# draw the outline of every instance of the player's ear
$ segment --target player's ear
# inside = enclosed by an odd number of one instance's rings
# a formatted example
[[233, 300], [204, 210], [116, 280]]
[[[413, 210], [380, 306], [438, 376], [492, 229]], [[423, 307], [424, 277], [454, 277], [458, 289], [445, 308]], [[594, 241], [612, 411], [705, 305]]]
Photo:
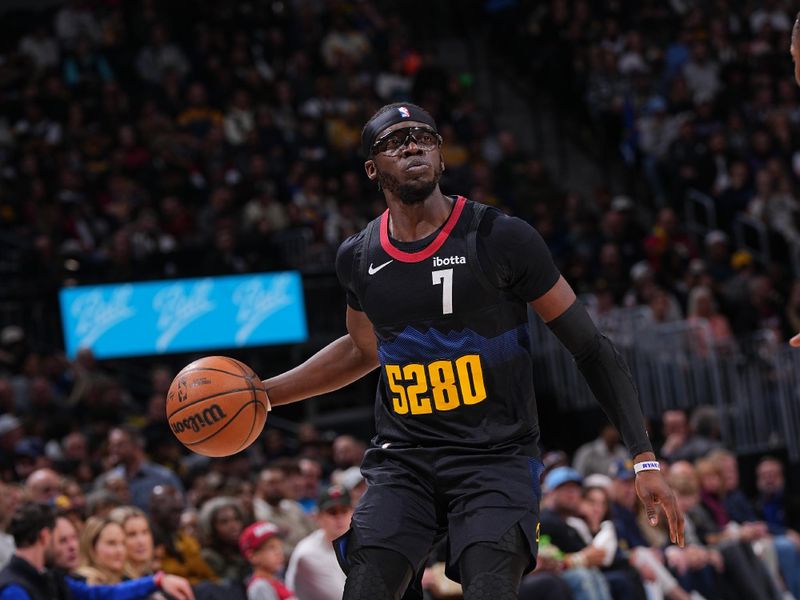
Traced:
[[377, 177], [377, 171], [376, 166], [373, 160], [369, 159], [370, 160], [365, 161], [364, 166], [366, 174], [369, 179], [374, 181]]

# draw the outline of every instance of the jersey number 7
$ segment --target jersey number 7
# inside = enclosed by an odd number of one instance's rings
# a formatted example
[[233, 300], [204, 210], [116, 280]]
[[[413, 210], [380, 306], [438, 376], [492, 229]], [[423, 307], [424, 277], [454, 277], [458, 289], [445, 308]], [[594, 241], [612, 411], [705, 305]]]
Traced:
[[433, 285], [437, 285], [442, 284], [442, 314], [452, 314], [453, 312], [452, 294], [453, 274], [453, 268], [441, 270], [432, 271], [432, 281]]

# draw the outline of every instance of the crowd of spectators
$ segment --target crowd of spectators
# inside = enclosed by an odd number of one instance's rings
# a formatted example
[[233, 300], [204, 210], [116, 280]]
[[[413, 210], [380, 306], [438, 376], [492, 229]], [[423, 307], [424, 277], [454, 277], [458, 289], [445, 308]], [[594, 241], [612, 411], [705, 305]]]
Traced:
[[[656, 319], [699, 318], [710, 320], [712, 337], [727, 345], [731, 336], [768, 328], [781, 340], [797, 325], [795, 255], [798, 245], [800, 164], [796, 141], [800, 128], [798, 95], [789, 48], [796, 7], [784, 0], [687, 2], [553, 0], [533, 8], [521, 3], [505, 3], [490, 13], [499, 49], [555, 98], [565, 121], [586, 123], [600, 141], [600, 152], [626, 164], [628, 193], [635, 201], [598, 197], [590, 200], [590, 219], [601, 222], [600, 232], [584, 221], [576, 199], [567, 202], [565, 211], [541, 210], [545, 231], [552, 232], [551, 246], [562, 258], [568, 279], [596, 287], [601, 281], [611, 289], [613, 302], [624, 301], [625, 289], [642, 277], [652, 277], [670, 301], [668, 311], [660, 290], [627, 298], [626, 302], [650, 301]], [[717, 222], [710, 223], [700, 211], [707, 235], [687, 235], [685, 201], [688, 192], [695, 189], [709, 197]], [[770, 261], [757, 243], [749, 250], [739, 247], [734, 224], [742, 214], [762, 222], [769, 232]], [[641, 221], [642, 207], [646, 207], [655, 218]]]
[[[635, 169], [652, 184], [655, 214], [633, 188], [627, 196], [599, 185], [590, 197], [581, 196], [547, 171], [541, 158], [524, 150], [516, 131], [496, 129], [490, 114], [477, 103], [468, 79], [442, 69], [427, 44], [415, 44], [409, 25], [397, 14], [373, 2], [195, 4], [189, 16], [147, 0], [129, 14], [127, 5], [71, 0], [52, 15], [15, 16], [20, 26], [0, 68], [0, 153], [4, 166], [0, 187], [0, 217], [5, 233], [2, 241], [17, 250], [3, 266], [15, 280], [52, 290], [64, 284], [242, 272], [293, 266], [330, 273], [336, 246], [384, 208], [379, 191], [367, 183], [358, 149], [360, 127], [382, 103], [409, 98], [423, 105], [437, 118], [444, 141], [444, 190], [497, 206], [536, 225], [568, 280], [582, 293], [608, 294], [598, 304], [649, 306], [656, 322], [688, 318], [710, 323], [713, 341], [728, 345], [731, 337], [768, 329], [780, 340], [800, 328], [800, 296], [792, 278], [787, 247], [793, 243], [795, 160], [790, 140], [797, 127], [788, 46], [790, 20], [785, 3], [771, 1], [754, 11], [733, 11], [726, 2], [708, 3], [707, 9], [676, 3], [596, 3], [556, 0], [524, 19], [524, 40], [545, 70], [543, 80], [575, 115], [588, 111], [605, 139], [629, 149]], [[736, 246], [730, 223], [740, 209], [772, 223], [778, 246], [771, 264]], [[683, 195], [690, 186], [711, 194], [717, 203], [718, 227], [703, 237], [688, 234], [682, 223]]]
[[[75, 430], [52, 439], [42, 448], [41, 438], [28, 435], [29, 427], [11, 414], [0, 415], [0, 443], [5, 448], [0, 483], [0, 569], [7, 564], [18, 547], [18, 525], [13, 524], [13, 516], [37, 503], [52, 507], [71, 532], [72, 549], [56, 549], [54, 565], [89, 585], [113, 585], [163, 572], [189, 582], [199, 595], [227, 590], [237, 599], [260, 577], [272, 581], [285, 576], [287, 585], [302, 599], [341, 597], [345, 577], [335, 558], [331, 542], [348, 530], [353, 508], [366, 487], [359, 468], [366, 444], [348, 435], [322, 437], [311, 424], [303, 425], [291, 444], [275, 428], [245, 452], [227, 459], [213, 460], [197, 455], [173, 454], [173, 460], [155, 461], [158, 448], [175, 441], [146, 437], [152, 426], [167, 432], [163, 411], [157, 424], [113, 426], [101, 437]], [[262, 545], [271, 548], [259, 555]]]
[[18, 255], [15, 276], [52, 285], [272, 269], [292, 263], [310, 269], [330, 269], [336, 246], [381, 210], [379, 191], [368, 187], [358, 149], [361, 126], [382, 104], [412, 96], [438, 118], [448, 143], [447, 157], [454, 189], [468, 177], [467, 158], [489, 152], [492, 168], [504, 158], [493, 133], [462, 84], [413, 43], [409, 27], [396, 13], [371, 1], [309, 2], [246, 1], [229, 6], [211, 2], [191, 3], [191, 10], [147, 0], [129, 3], [71, 0], [53, 14], [10, 14], [4, 25], [16, 35], [6, 46], [0, 70], [0, 155], [4, 166], [0, 183], [0, 221]]
[[658, 452], [686, 522], [686, 547], [670, 546], [664, 519], [653, 529], [636, 495], [634, 471], [614, 429], [606, 426], [597, 438], [578, 449], [570, 466], [569, 457], [561, 452], [546, 453], [541, 525], [540, 569], [559, 568], [577, 600], [640, 598], [643, 586], [647, 599], [745, 598], [774, 599], [800, 597], [800, 579], [797, 575], [800, 558], [800, 503], [787, 487], [782, 462], [765, 455], [755, 467], [755, 496], [746, 495], [740, 484], [740, 466], [735, 455], [722, 447], [714, 427], [714, 410], [700, 406], [690, 418], [678, 409], [665, 412], [661, 424], [663, 442]]
[[[28, 434], [32, 427], [8, 413], [0, 417], [0, 446], [13, 449], [5, 453], [0, 490], [0, 568], [12, 558], [20, 533], [12, 518], [39, 502], [56, 510], [54, 565], [69, 574], [70, 585], [116, 585], [129, 580], [150, 594], [161, 571], [175, 578], [167, 584], [190, 583], [198, 598], [214, 598], [217, 592], [232, 600], [260, 587], [292, 590], [299, 600], [339, 599], [345, 580], [330, 543], [347, 530], [353, 508], [367, 486], [359, 470], [367, 444], [349, 435], [326, 437], [306, 422], [291, 440], [272, 428], [246, 452], [221, 460], [164, 450], [175, 446], [161, 410], [136, 426], [125, 424], [79, 430], [66, 426], [43, 447], [40, 438]], [[545, 452], [539, 558], [536, 570], [524, 579], [519, 598], [554, 598], [570, 600], [753, 600], [787, 600], [800, 597], [800, 502], [787, 485], [782, 461], [766, 455], [755, 467], [755, 495], [742, 489], [736, 455], [722, 448], [712, 409], [700, 408], [690, 417], [678, 410], [664, 412], [658, 452], [686, 519], [686, 548], [669, 543], [665, 519], [654, 529], [635, 493], [633, 466], [615, 431], [608, 427], [575, 453], [573, 461], [561, 451]], [[458, 598], [459, 588], [443, 576], [444, 549], [435, 553], [420, 583], [432, 598]]]

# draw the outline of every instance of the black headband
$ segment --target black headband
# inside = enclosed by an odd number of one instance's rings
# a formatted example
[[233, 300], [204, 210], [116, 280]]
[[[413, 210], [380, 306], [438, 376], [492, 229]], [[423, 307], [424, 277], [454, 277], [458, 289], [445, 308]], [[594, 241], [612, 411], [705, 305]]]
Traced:
[[435, 131], [437, 130], [435, 122], [431, 116], [424, 110], [412, 104], [400, 105], [395, 108], [386, 111], [380, 114], [367, 123], [363, 131], [361, 143], [363, 156], [367, 158], [371, 155], [372, 147], [376, 140], [378, 134], [390, 126], [405, 121], [414, 121], [423, 123], [430, 126]]

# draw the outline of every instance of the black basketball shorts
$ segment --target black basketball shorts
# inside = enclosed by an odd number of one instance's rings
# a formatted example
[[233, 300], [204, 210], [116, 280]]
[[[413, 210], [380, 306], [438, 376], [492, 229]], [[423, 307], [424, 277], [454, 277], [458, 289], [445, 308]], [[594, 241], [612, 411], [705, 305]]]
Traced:
[[518, 523], [527, 540], [530, 553], [529, 571], [535, 567], [539, 525], [540, 479], [543, 468], [536, 445], [511, 445], [486, 449], [454, 447], [427, 448], [392, 445], [388, 447], [371, 448], [366, 455], [361, 469], [369, 486], [354, 512], [350, 530], [333, 543], [343, 571], [348, 572], [347, 554], [360, 547], [378, 547], [394, 550], [406, 557], [416, 573], [422, 569], [436, 539], [445, 533], [448, 537], [447, 575], [459, 582], [458, 560], [468, 546], [478, 542], [497, 543], [506, 531]]

